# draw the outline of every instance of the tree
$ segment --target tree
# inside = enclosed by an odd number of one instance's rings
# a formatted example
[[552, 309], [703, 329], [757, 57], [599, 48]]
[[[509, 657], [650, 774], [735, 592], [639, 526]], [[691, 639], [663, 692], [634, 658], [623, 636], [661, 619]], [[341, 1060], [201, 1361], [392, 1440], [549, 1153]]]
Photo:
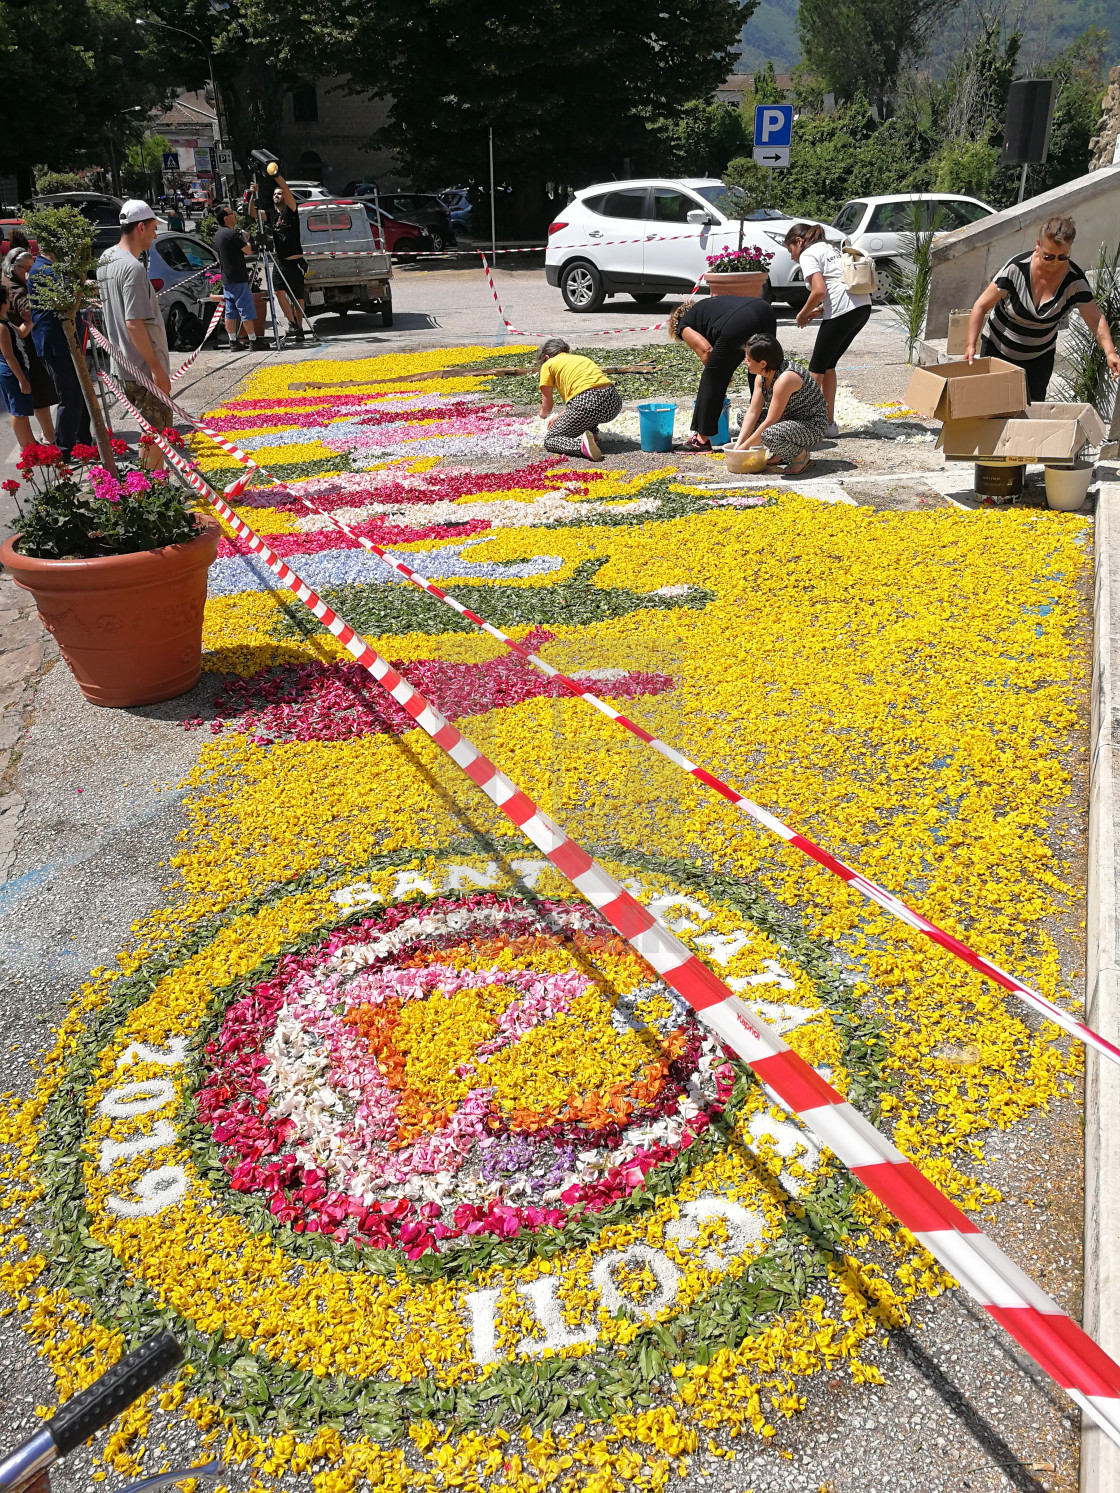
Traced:
[[931, 163], [931, 182], [933, 191], [960, 194], [990, 201], [993, 194], [999, 163], [999, 152], [996, 146], [982, 139], [974, 140], [957, 139], [947, 143]]
[[158, 194], [164, 154], [171, 149], [168, 139], [160, 135], [145, 137], [128, 148], [125, 159], [126, 164], [125, 179], [139, 191], [145, 194], [152, 192]]
[[393, 150], [416, 184], [440, 187], [449, 181], [482, 182], [488, 178], [488, 131], [492, 129], [497, 180], [512, 185], [524, 221], [545, 213], [545, 182], [580, 183], [639, 169], [662, 149], [661, 120], [676, 121], [690, 102], [710, 97], [733, 63], [741, 26], [758, 0], [537, 0], [494, 0], [482, 7], [474, 0], [385, 0], [368, 7], [359, 0], [240, 0], [245, 34], [269, 48], [279, 70], [305, 68], [309, 35], [314, 37], [321, 71], [347, 74], [352, 91], [390, 99], [390, 121], [376, 143]]
[[658, 160], [658, 168], [671, 175], [721, 176], [730, 160], [745, 149], [749, 142], [744, 127], [744, 116], [738, 107], [717, 101], [700, 100], [687, 104], [676, 119], [657, 122], [663, 137], [663, 147]]
[[800, 0], [798, 26], [805, 60], [839, 98], [848, 101], [861, 92], [873, 103], [880, 119], [886, 118], [901, 70], [920, 57], [926, 41], [958, 0]]
[[103, 465], [115, 476], [117, 471], [104, 418], [93, 387], [85, 358], [77, 343], [76, 320], [88, 290], [88, 278], [93, 265], [94, 225], [75, 207], [37, 209], [25, 215], [28, 234], [38, 241], [40, 251], [55, 260], [51, 273], [35, 276], [31, 297], [34, 308], [53, 312], [61, 323], [89, 412]]
[[[913, 110], [895, 116], [881, 124], [876, 121], [865, 98], [858, 96], [831, 114], [801, 116], [794, 131], [789, 170], [774, 173], [772, 204], [802, 216], [830, 220], [844, 201], [853, 196], [929, 189], [929, 163], [937, 147], [936, 139]], [[748, 158], [731, 162], [725, 179], [749, 189], [755, 164]]]
[[168, 94], [171, 76], [161, 60], [145, 58], [141, 31], [135, 24], [135, 11], [122, 0], [36, 0], [32, 3], [0, 5], [0, 51], [4, 56], [5, 92], [10, 104], [0, 136], [0, 170], [15, 174], [21, 201], [31, 196], [33, 163], [45, 160], [52, 168], [104, 162], [111, 132], [116, 150], [141, 133], [145, 115]]
[[1105, 86], [1105, 60], [1109, 54], [1109, 33], [1092, 26], [1041, 69], [1037, 75], [1054, 77], [1058, 84], [1047, 162], [1028, 168], [1028, 193], [1036, 195], [1086, 172], [1088, 168], [1090, 139], [1096, 133]]
[[[524, 206], [532, 213], [545, 181], [583, 182], [622, 173], [628, 157], [633, 171], [656, 149], [655, 120], [678, 118], [689, 102], [709, 96], [731, 67], [741, 26], [754, 0], [542, 0], [528, 7], [520, 0], [496, 0], [481, 9], [474, 0], [439, 0], [420, 8], [411, 0], [385, 0], [385, 8], [362, 19], [354, 50], [360, 62], [351, 72], [353, 82], [391, 97], [390, 123], [381, 142], [391, 147], [419, 182], [486, 176], [487, 131], [492, 125], [500, 177], [519, 184]], [[390, 71], [365, 71], [380, 46]]]

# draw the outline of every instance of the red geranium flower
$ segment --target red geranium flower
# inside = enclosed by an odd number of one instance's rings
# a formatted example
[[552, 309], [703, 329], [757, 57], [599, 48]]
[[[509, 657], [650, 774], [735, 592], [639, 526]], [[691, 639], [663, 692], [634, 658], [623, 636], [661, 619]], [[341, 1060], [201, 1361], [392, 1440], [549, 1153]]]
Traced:
[[73, 459], [82, 462], [98, 459], [99, 453], [97, 445], [78, 444], [74, 445], [71, 452]]
[[174, 426], [164, 427], [161, 433], [165, 440], [177, 447], [182, 448], [185, 443], [184, 438]]
[[7, 479], [1, 485], [3, 490], [13, 495], [19, 490], [21, 483], [12, 479]]
[[114, 437], [110, 442], [111, 450], [114, 455], [126, 455], [128, 451], [128, 443], [122, 439]]

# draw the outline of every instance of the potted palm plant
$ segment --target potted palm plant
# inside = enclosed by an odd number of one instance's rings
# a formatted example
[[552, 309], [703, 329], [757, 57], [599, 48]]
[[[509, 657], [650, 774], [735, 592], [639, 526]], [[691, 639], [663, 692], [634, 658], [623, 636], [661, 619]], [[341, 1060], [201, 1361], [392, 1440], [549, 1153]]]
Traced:
[[712, 295], [761, 296], [774, 254], [755, 245], [734, 249], [726, 249], [707, 258], [708, 269], [704, 277]]
[[[101, 462], [97, 446], [75, 445], [68, 466], [56, 446], [27, 446], [17, 466], [24, 481], [6, 480], [2, 487], [14, 496], [20, 515], [20, 531], [0, 547], [0, 561], [19, 585], [33, 594], [41, 621], [53, 635], [84, 696], [93, 703], [117, 707], [151, 703], [183, 694], [197, 682], [201, 671], [201, 641], [208, 569], [215, 558], [221, 531], [217, 521], [195, 511], [190, 495], [163, 471], [146, 472], [130, 459], [125, 441], [109, 438], [113, 471]], [[170, 428], [163, 434], [179, 444], [182, 438]]]

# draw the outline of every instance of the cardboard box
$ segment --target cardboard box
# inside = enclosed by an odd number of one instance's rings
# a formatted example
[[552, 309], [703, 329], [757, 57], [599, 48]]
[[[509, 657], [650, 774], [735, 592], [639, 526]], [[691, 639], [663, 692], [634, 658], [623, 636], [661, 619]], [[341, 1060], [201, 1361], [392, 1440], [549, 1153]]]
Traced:
[[977, 461], [1010, 465], [1041, 463], [1056, 465], [1071, 465], [1085, 445], [1100, 447], [1107, 438], [1107, 431], [1094, 408], [1087, 404], [1034, 404], [1013, 417], [957, 420], [945, 422], [938, 443], [948, 460]]
[[905, 398], [905, 404], [927, 418], [947, 421], [1015, 414], [1027, 409], [1026, 376], [1021, 368], [996, 358], [977, 358], [973, 363], [959, 362], [938, 365], [936, 369], [914, 368]]
[[961, 358], [966, 353], [968, 325], [970, 315], [970, 310], [951, 310], [949, 316], [946, 352], [950, 357]]

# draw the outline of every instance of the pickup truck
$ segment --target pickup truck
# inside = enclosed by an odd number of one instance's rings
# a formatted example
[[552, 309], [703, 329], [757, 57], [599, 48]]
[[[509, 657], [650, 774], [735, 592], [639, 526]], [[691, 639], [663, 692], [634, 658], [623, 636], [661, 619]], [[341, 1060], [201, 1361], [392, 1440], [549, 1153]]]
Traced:
[[306, 274], [306, 305], [310, 315], [328, 311], [344, 315], [352, 309], [380, 312], [383, 326], [392, 326], [391, 259], [378, 245], [362, 202], [341, 199], [329, 201], [309, 201], [298, 205], [302, 248], [309, 265]]

